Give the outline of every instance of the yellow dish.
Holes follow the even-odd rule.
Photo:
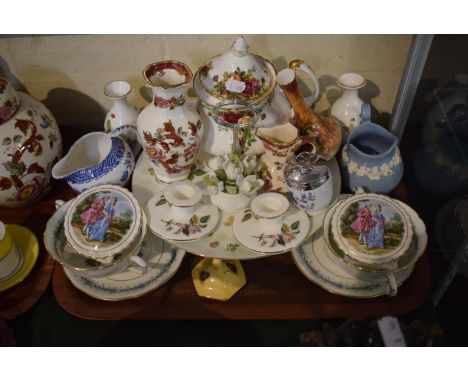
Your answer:
[[[23,257],[21,266],[15,274],[9,278],[0,282],[0,292],[4,291],[16,285],[24,280],[32,270],[37,260],[39,253],[39,244],[35,235],[28,229],[22,226],[13,224],[8,224],[7,227],[10,233],[14,243],[16,243],[21,256]]]

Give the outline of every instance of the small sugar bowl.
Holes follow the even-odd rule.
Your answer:
[[[310,215],[316,215],[323,211],[329,205],[332,200],[333,194],[333,184],[330,169],[325,161],[317,163],[319,157],[312,152],[302,152],[295,157],[293,157],[287,162],[284,173],[290,196],[296,205]]]

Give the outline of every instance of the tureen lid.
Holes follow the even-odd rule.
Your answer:
[[[273,65],[261,57],[250,53],[248,45],[243,37],[239,37],[233,44],[231,50],[225,53],[212,58],[199,69],[195,79],[202,86],[194,86],[198,96],[203,100],[208,99],[207,95],[220,100],[235,99],[257,103],[265,99],[273,92],[276,82],[276,73]],[[203,91],[207,93],[203,95]]]
[[[402,207],[389,197],[370,193],[362,193],[350,197],[338,205],[331,221],[331,232],[333,239],[340,250],[356,260],[366,263],[385,263],[396,259],[408,253],[413,240],[413,227],[409,216]]]
[[[298,190],[311,190],[317,188],[326,182],[330,176],[328,165],[324,163],[316,163],[319,157],[310,152],[302,152],[294,157],[294,156],[289,159],[284,170],[284,174],[287,184],[292,188]]]
[[[133,243],[140,231],[142,220],[141,210],[138,202],[129,191],[121,187],[112,185],[104,185],[91,188],[75,198],[67,211],[64,222],[64,231],[68,242],[73,249],[81,255],[95,259],[103,259],[114,255],[124,250]]]

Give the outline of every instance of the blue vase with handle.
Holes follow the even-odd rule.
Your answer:
[[[363,122],[355,129],[350,134],[347,141],[342,150],[341,162],[341,166],[344,183],[349,189],[354,191],[360,186],[367,192],[386,194],[390,193],[399,183],[402,177],[404,168],[400,153],[398,146],[398,139],[383,127],[370,121],[370,104],[363,104],[361,113]]]

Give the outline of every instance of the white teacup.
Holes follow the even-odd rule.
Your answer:
[[[20,256],[15,243],[12,238],[6,226],[0,221],[0,280],[5,279],[12,275],[21,260]]]
[[[171,211],[174,219],[184,223],[188,222],[194,213],[196,204],[200,202],[202,195],[201,189],[195,184],[188,180],[184,180],[182,181],[178,181],[167,185],[164,191],[164,197],[171,207]]]
[[[259,220],[265,233],[277,233],[281,228],[285,215],[289,208],[289,202],[287,198],[281,194],[272,192],[266,192],[268,193],[261,194],[255,197],[251,202],[250,207],[253,213]]]

